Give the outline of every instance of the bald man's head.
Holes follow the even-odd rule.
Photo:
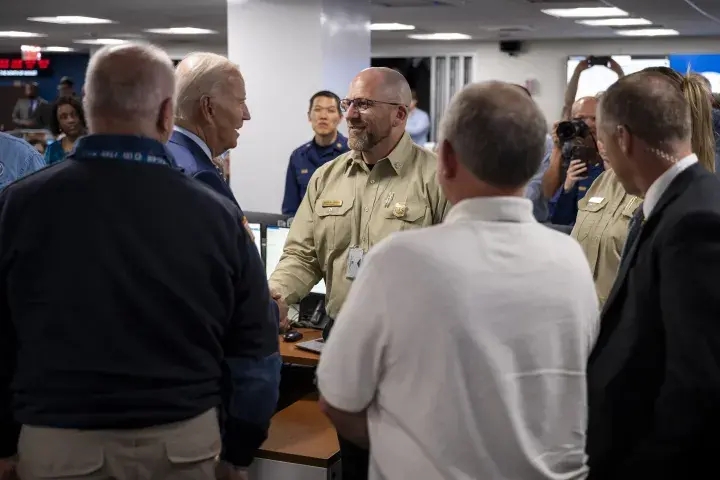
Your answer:
[[[596,115],[598,103],[598,98],[593,96],[589,96],[578,99],[573,105],[571,112],[572,119],[584,121],[590,128],[594,135],[596,134]]]
[[[346,118],[349,128],[349,144],[352,149],[366,153],[366,161],[373,156],[371,152],[379,149],[379,156],[389,154],[388,147],[393,148],[404,134],[410,106],[412,102],[412,94],[409,84],[402,74],[392,69],[374,67],[362,71],[352,81],[347,99],[353,101],[352,105],[348,108]]]
[[[209,147],[213,156],[218,156],[237,145],[238,131],[250,117],[246,104],[246,92],[244,79],[238,67],[225,57],[213,53],[201,52],[188,55],[178,65],[175,73],[178,100],[175,114],[177,123],[198,135]]]
[[[86,74],[84,106],[89,128],[91,133],[130,133],[153,137],[166,142],[172,131],[173,122],[172,115],[174,104],[174,79],[172,62],[164,51],[151,45],[125,44],[125,45],[104,47],[91,57]],[[97,129],[106,129],[110,131],[102,132]]]

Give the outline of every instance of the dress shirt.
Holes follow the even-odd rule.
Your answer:
[[[209,148],[205,142],[199,137],[195,134],[188,130],[182,127],[175,125],[174,130],[181,133],[185,135],[195,142],[203,151],[208,157],[212,162],[213,157]]]
[[[430,118],[426,111],[415,108],[410,114],[407,121],[406,130],[410,135],[413,141],[417,144],[421,146],[428,142],[429,137],[428,137],[430,129]]]
[[[649,218],[652,211],[668,187],[678,175],[691,166],[698,162],[698,158],[695,154],[691,154],[675,163],[665,172],[655,180],[646,193],[643,205],[643,212],[646,219]]]

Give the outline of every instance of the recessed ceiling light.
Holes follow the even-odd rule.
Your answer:
[[[409,38],[419,40],[466,40],[471,39],[470,35],[458,33],[433,33],[431,34],[413,34],[408,36]]]
[[[652,22],[643,18],[610,18],[606,19],[577,20],[576,23],[592,26],[599,26],[616,27],[631,26],[652,25]]]
[[[656,36],[676,36],[680,34],[677,30],[661,28],[649,28],[647,29],[619,30],[615,32],[619,35],[628,36],[638,36],[636,37],[645,36],[653,37]]]
[[[126,40],[111,38],[100,38],[96,39],[88,39],[74,40],[74,43],[92,45],[118,45],[123,44],[128,42]]]
[[[603,7],[591,8],[585,7],[583,8],[571,8],[549,9],[540,10],[545,14],[562,18],[590,18],[613,17],[619,17],[628,16],[628,13],[620,9],[612,7]]]
[[[58,53],[67,52],[72,52],[75,50],[69,47],[57,46],[49,46],[47,47],[43,47],[41,50],[44,52],[54,52]]]
[[[209,34],[213,34],[217,33],[216,31],[207,29],[192,27],[173,27],[169,28],[165,28],[149,29],[144,30],[145,32],[159,34],[182,35],[194,35]]]
[[[104,24],[113,23],[113,21],[106,19],[82,16],[55,16],[53,17],[30,17],[26,19],[30,21],[47,23],[66,24]]]
[[[415,25],[410,25],[398,23],[374,23],[369,27],[373,31],[404,31],[415,30]]]
[[[44,37],[48,35],[28,32],[14,31],[0,31],[0,37],[19,38],[42,37]]]

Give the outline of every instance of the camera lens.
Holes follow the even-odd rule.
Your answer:
[[[576,129],[574,123],[565,121],[559,123],[556,129],[556,135],[560,141],[566,141],[571,139],[575,137],[576,133]]]

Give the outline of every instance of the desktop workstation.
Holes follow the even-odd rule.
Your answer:
[[[300,380],[309,385],[303,385],[304,391],[312,391],[278,411],[272,420],[267,439],[257,453],[255,461],[249,471],[252,480],[288,479],[299,480],[341,480],[339,446],[335,430],[329,421],[319,409],[317,393],[313,385],[314,369],[319,361],[319,353],[302,348],[303,344],[321,339],[322,329],[316,328],[295,328],[302,335],[302,339],[295,342],[287,342],[280,334],[279,347],[286,372],[292,369],[304,369],[305,373]],[[278,264],[289,232],[289,220],[286,216],[253,212],[246,212],[248,227],[253,234],[255,243],[266,269],[268,279]],[[307,323],[314,310],[323,304],[325,293],[325,281],[320,281],[297,308],[298,312],[296,320],[305,319]]]

